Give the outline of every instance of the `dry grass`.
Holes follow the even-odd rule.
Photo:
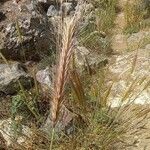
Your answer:
[[[68,79],[69,67],[75,45],[75,39],[78,25],[79,21],[81,18],[84,4],[80,4],[78,5],[78,9],[75,13],[73,17],[71,17],[65,18],[62,24],[62,41],[61,45],[62,45],[60,52],[59,60],[56,73],[56,78],[54,79],[53,98],[51,106],[51,109],[52,119],[55,127],[57,121],[58,115],[61,105],[63,101],[65,86],[66,83]]]
[[[125,26],[124,32],[127,33],[131,34],[132,33],[137,32],[141,29],[146,28],[148,26],[150,26],[146,23],[146,19],[145,21],[144,18],[149,12],[148,13],[148,8],[144,5],[146,5],[144,1],[142,0],[135,0],[132,2],[128,0],[124,8],[125,16],[126,24],[126,28]]]
[[[111,36],[111,30],[114,25],[114,21],[116,16],[116,10],[117,0],[93,0],[95,1],[91,1],[91,2],[96,9],[93,9],[89,11],[87,15],[89,17],[84,16],[86,21],[84,28],[80,31],[79,40],[80,38],[80,44],[84,46],[93,52],[94,51],[99,52],[97,53],[107,54],[111,52],[110,42]]]
[[[117,108],[112,108],[108,105],[111,94],[113,90],[113,86],[116,81],[108,87],[104,84],[106,83],[104,76],[107,76],[107,72],[105,70],[101,70],[92,76],[86,75],[83,77],[78,74],[78,77],[80,77],[80,86],[73,86],[73,91],[71,91],[70,98],[73,102],[72,101],[72,105],[74,112],[79,113],[84,119],[86,123],[86,127],[84,124],[84,128],[78,128],[78,132],[71,136],[65,136],[65,138],[61,139],[60,145],[56,142],[54,148],[63,150],[67,149],[72,150],[93,149],[108,150],[113,149],[115,150],[119,148],[125,148],[131,142],[130,135],[136,136],[138,134],[142,134],[142,132],[145,132],[146,126],[145,121],[148,120],[149,108],[145,107],[141,107],[134,105],[134,100],[132,96],[137,98],[142,92],[142,91],[133,96],[133,91],[138,87],[141,80],[137,81],[133,81],[120,100],[120,106]],[[81,110],[82,106],[82,101],[84,104],[86,112]],[[150,82],[146,82],[143,90],[147,88]],[[76,97],[81,97],[81,95],[84,95],[84,98],[78,98],[78,101],[76,101]],[[124,105],[124,101],[128,101],[128,103]]]

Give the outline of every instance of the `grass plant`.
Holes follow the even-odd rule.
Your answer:
[[[126,25],[124,31],[124,33],[130,34],[135,33],[139,31],[144,28],[148,27],[149,25],[148,21],[146,21],[150,19],[145,20],[145,15],[146,16],[148,16],[148,18],[149,18],[149,9],[143,0],[135,0],[132,2],[128,0],[124,8],[125,15]]]

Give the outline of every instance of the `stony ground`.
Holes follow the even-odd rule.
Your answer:
[[[114,88],[114,92],[112,95],[112,99],[110,100],[114,101],[114,107],[118,105],[119,105],[118,99],[117,98],[117,94],[119,98],[119,96],[126,88],[128,85],[127,81],[128,82],[133,82],[136,77],[141,78],[145,76],[147,81],[145,82],[149,82],[150,76],[150,39],[148,43],[144,45],[139,45],[139,41],[145,40],[143,39],[147,36],[144,35],[150,35],[150,30],[148,29],[144,31],[140,31],[137,33],[131,35],[130,38],[123,34],[123,28],[125,27],[125,23],[124,12],[122,11],[117,15],[115,23],[116,25],[113,31],[114,33],[113,39],[112,42],[112,46],[113,50],[117,53],[117,55],[111,58],[110,61],[111,62],[109,67],[110,71],[110,75],[109,79],[112,80],[110,79],[116,80],[116,82]],[[145,124],[144,130],[143,131],[141,127],[141,131],[138,135],[133,135],[127,132],[128,142],[131,143],[122,149],[129,150],[149,150],[150,148],[150,118],[149,120],[150,114],[150,85],[146,90],[142,92],[140,96],[135,100],[135,105],[134,103],[132,107],[139,107],[142,109],[147,109],[148,115],[143,121],[143,124]],[[135,59],[136,59],[134,71],[131,74],[130,72]],[[142,85],[138,86],[136,86],[137,88],[134,93],[136,95],[137,91],[142,89]],[[126,117],[130,116],[133,112],[133,108],[128,112]],[[123,1],[120,1],[120,4],[122,8],[127,0]],[[138,118],[134,122],[139,122]],[[115,96],[116,100],[115,102],[114,98]],[[135,129],[136,131],[136,126]]]

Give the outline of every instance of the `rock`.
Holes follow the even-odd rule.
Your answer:
[[[83,47],[77,47],[76,51],[75,52],[75,59],[77,64],[80,68],[84,67],[85,63],[85,57],[87,57],[90,53],[90,52],[87,48]]]
[[[123,105],[132,101],[133,101],[133,103],[141,105],[148,104],[150,103],[150,98],[149,100],[150,94],[150,88],[149,84],[150,74],[150,61],[149,59],[150,53],[149,49],[146,49],[150,46],[146,46],[146,48],[142,49],[138,49],[138,53],[135,51],[126,53],[119,56],[115,56],[115,62],[111,61],[109,62],[114,62],[109,64],[109,76],[108,81],[109,81],[108,85],[113,82],[113,87],[112,87],[110,96],[109,101],[112,107],[119,107],[119,105]],[[127,93],[125,98],[122,103],[122,98],[126,95],[124,94]]]
[[[66,2],[62,2],[61,4],[61,1],[49,0],[38,0],[38,3],[42,6],[45,11],[46,13],[47,11],[47,16],[52,17],[50,16],[58,15],[58,12],[60,15],[63,11],[63,14],[70,14],[70,12],[74,10],[76,5],[77,5],[77,1],[73,0],[68,1]],[[62,5],[62,7],[59,6]],[[59,9],[62,8],[62,10]]]
[[[48,3],[48,0],[38,0],[38,2],[43,3]]]
[[[58,15],[58,11],[56,9],[54,5],[52,5],[48,8],[47,15],[49,17],[57,16]]]
[[[51,5],[53,3],[55,3],[55,0],[38,0],[39,3],[43,3]]]
[[[68,14],[74,10],[75,6],[74,2],[76,1],[63,2],[62,7],[62,13],[56,2],[52,0],[42,0],[34,1],[26,0],[22,0],[20,1],[6,1],[1,5],[0,10],[0,50],[4,56],[8,59],[19,60],[23,61],[30,60],[39,60],[41,55],[46,55],[50,53],[50,50],[54,50],[56,49],[55,40],[55,33],[53,25],[50,18],[49,20],[48,17],[52,17],[58,14],[59,12],[59,15],[64,12]]]
[[[150,44],[147,44],[145,47],[145,49],[150,50]]]
[[[140,31],[140,32],[132,34],[127,40],[127,43],[129,50],[135,50],[140,48],[150,43],[150,37],[149,39],[150,35],[150,31]]]
[[[56,123],[55,131],[58,135],[59,134],[63,131],[64,132],[68,135],[72,134],[74,131],[75,130],[74,125],[75,125],[74,123],[75,119],[76,121],[78,116],[73,113],[70,111],[63,105],[61,108],[57,124]],[[49,135],[50,135],[52,130],[52,126],[51,115],[49,115],[46,120],[42,127],[41,126],[41,130],[48,134]]]
[[[127,36],[122,34],[116,34],[118,35],[114,35],[112,39],[112,47],[113,51],[119,53],[123,52],[128,49],[127,40]]]
[[[71,2],[64,2],[62,5],[62,10],[64,14],[69,15],[71,11],[73,11],[74,10],[73,5]]]
[[[37,81],[41,84],[42,87],[48,86],[46,87],[51,88],[52,82],[52,73],[51,75],[49,67],[46,67],[46,69],[38,71],[36,75],[36,77]]]
[[[76,64],[80,70],[83,70],[87,68],[89,64],[89,67],[92,69],[96,69],[100,68],[104,66],[106,66],[106,65],[108,62],[108,60],[106,56],[94,53],[89,51],[87,48],[78,46],[75,52],[75,56]]]
[[[16,141],[17,143],[22,145],[23,146],[28,146],[28,143],[26,143],[28,138],[31,138],[32,132],[29,127],[19,124],[21,125],[21,129],[17,137],[15,137],[13,136],[15,136],[14,132],[15,132],[12,125],[13,125],[13,121],[11,119],[7,119],[5,120],[0,120],[0,132],[5,140],[8,147],[9,145],[10,147],[11,143],[12,145],[15,139],[16,138]]]
[[[9,65],[5,64],[0,64],[0,93],[2,93],[6,95],[13,94],[20,90],[19,81],[21,84],[24,88],[24,89],[28,89],[32,87],[33,83],[33,78],[28,75],[25,71],[25,69],[23,65],[19,63],[14,63]]]
[[[54,40],[54,35],[52,35],[52,27],[51,23],[47,20],[46,14],[42,7],[37,4],[30,2],[30,0],[23,0],[25,1],[20,1],[17,3],[12,3],[12,1],[6,1],[0,8],[0,12],[4,12],[5,16],[5,20],[4,18],[0,23],[0,50],[6,58],[15,60],[19,59],[20,60],[38,60],[40,56],[40,53],[45,54],[43,53],[47,54],[50,49],[56,44],[52,44],[52,36]]]
[[[56,0],[36,0],[40,3],[45,3],[50,5],[55,4],[56,4]],[[74,3],[78,2],[76,1],[78,0],[67,0],[67,2]],[[62,1],[57,1],[57,4],[61,2]]]

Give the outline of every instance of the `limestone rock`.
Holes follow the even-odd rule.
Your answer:
[[[47,16],[50,17],[57,16],[58,15],[58,11],[56,9],[54,5],[52,5],[48,8],[47,12]]]
[[[74,122],[73,121],[77,120],[78,116],[73,113],[70,111],[63,105],[61,108],[59,115],[58,121],[55,127],[55,130],[57,134],[60,134],[62,131],[69,135],[73,133],[75,129],[74,130],[73,124],[74,126]],[[52,126],[51,115],[50,113],[46,120],[42,127],[41,126],[41,130],[48,134],[49,136],[52,130]]]
[[[11,1],[7,1],[0,6],[0,12],[3,12],[3,15],[1,13],[0,16],[3,16],[0,20],[0,50],[6,58],[11,59],[18,60],[16,59],[23,60],[38,60],[40,56],[41,52],[43,56],[44,52],[45,54],[54,46],[51,41],[52,41],[52,27],[51,23],[49,23],[46,17],[46,13],[45,13],[43,8],[37,3],[34,4],[32,1],[28,0],[25,0],[21,1],[17,2],[19,3],[14,3]]]
[[[14,63],[9,65],[5,64],[0,64],[0,93],[3,93],[5,95],[9,94],[13,94],[20,90],[19,82],[20,82],[22,86],[26,89],[26,88],[28,89],[32,87],[33,83],[33,78],[28,75],[25,71],[25,68],[19,63]]]
[[[15,137],[14,131],[12,127],[12,124],[13,122],[10,118],[5,120],[0,120],[0,135],[1,133],[6,142],[7,146],[11,146],[9,145],[13,144],[13,142],[15,138],[14,135]],[[16,141],[18,144],[23,144],[27,146],[28,143],[26,143],[28,138],[30,138],[32,134],[32,133],[29,127],[22,125],[20,126],[22,126],[21,129],[20,133],[19,133],[17,138]]]
[[[49,88],[51,88],[52,82],[52,77],[51,76],[53,75],[51,75],[49,67],[45,67],[47,68],[43,70],[39,70],[36,75],[37,82],[38,81],[41,85],[42,87],[47,86]]]

